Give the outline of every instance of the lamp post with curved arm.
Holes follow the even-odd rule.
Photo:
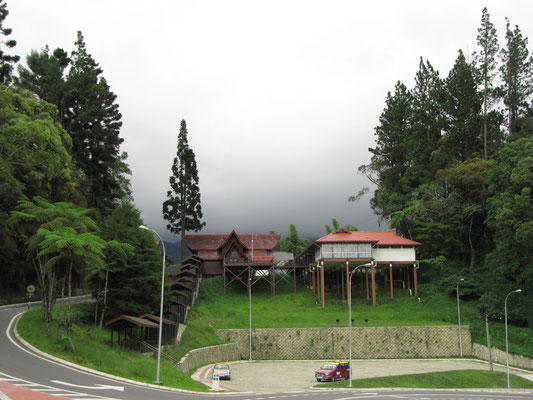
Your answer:
[[[505,326],[506,348],[506,362],[507,384],[507,388],[510,389],[510,385],[509,366],[509,359],[508,342],[508,338],[507,317],[507,300],[509,296],[513,293],[521,293],[522,289],[518,289],[508,293],[506,297],[504,302],[505,322]]]
[[[360,265],[354,268],[351,272],[349,276],[349,317],[348,321],[349,325],[349,383],[348,387],[352,387],[352,324],[353,324],[351,307],[352,297],[351,282],[354,272],[361,268],[370,266],[370,264],[366,264]]]
[[[162,275],[161,286],[160,318],[159,323],[158,345],[157,364],[156,380],[155,383],[160,385],[160,370],[161,350],[162,334],[163,312],[164,289],[165,277],[165,262],[166,254],[164,242],[160,235],[154,230],[144,225],[140,225],[139,229],[150,231],[154,233],[159,239],[162,245],[163,249]]]

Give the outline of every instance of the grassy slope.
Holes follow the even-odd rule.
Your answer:
[[[63,359],[100,371],[143,382],[151,383],[155,381],[156,361],[155,357],[146,357],[138,353],[123,351],[116,349],[111,349],[108,345],[110,334],[107,330],[90,327],[80,324],[74,324],[72,331],[72,340],[75,350],[75,354],[71,349],[65,350],[63,345],[57,339],[57,325],[53,324],[50,335],[44,335],[45,329],[40,308],[36,308],[24,314],[18,323],[17,328],[20,335],[27,341],[43,351]],[[161,359],[160,380],[167,386],[196,391],[206,391],[210,388],[191,379],[189,375],[183,373],[175,366]],[[73,305],[73,313],[85,312],[87,306],[79,305]]]
[[[295,294],[287,284],[278,286],[276,296],[271,296],[269,284],[259,281],[252,287],[252,319],[254,328],[309,327],[337,327],[336,319],[340,319],[339,326],[347,326],[348,316],[348,306],[337,297],[336,292],[326,293],[326,307],[322,308],[311,291],[299,285]],[[388,291],[378,293],[378,306],[374,307],[359,291],[354,290],[352,304],[352,316],[355,326],[402,326],[457,325],[457,306],[456,299],[439,292],[428,292],[434,287],[420,285],[420,303],[405,290],[395,290],[395,298],[390,300]],[[198,336],[207,335],[203,338],[205,345],[214,344],[218,339],[213,333],[213,329],[249,329],[249,309],[248,294],[245,287],[236,282],[228,287],[224,296],[221,277],[205,279],[202,283],[200,295],[190,317],[180,354],[184,354],[192,347],[187,344],[191,337],[198,341]],[[470,325],[473,342],[486,344],[485,319],[477,310],[475,302],[461,301],[462,324]],[[533,329],[509,325],[509,333],[510,353],[519,354],[533,358]],[[495,321],[489,321],[491,346],[505,350],[505,338],[504,323]]]

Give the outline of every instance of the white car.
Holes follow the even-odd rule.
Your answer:
[[[218,375],[219,380],[230,380],[231,378],[231,371],[229,365],[225,363],[216,363],[213,368],[213,375]]]

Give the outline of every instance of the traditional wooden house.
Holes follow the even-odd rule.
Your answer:
[[[227,235],[185,235],[185,242],[190,251],[203,261],[203,275],[208,276],[223,275],[224,281],[224,289],[233,282],[239,282],[247,286],[251,286],[260,279],[266,280],[271,286],[272,294],[275,294],[276,284],[284,280],[288,281],[287,276],[292,275],[293,279],[289,282],[295,287],[296,268],[293,262],[286,262],[290,259],[287,254],[275,251],[280,239],[280,234],[262,234],[240,235],[233,231]],[[284,269],[284,274],[276,274],[276,270]],[[283,259],[281,263],[277,261],[276,255]],[[257,278],[252,283],[252,277]]]
[[[251,263],[273,264],[275,260],[272,254],[280,239],[280,235],[272,234],[237,235],[234,230],[228,235],[185,235],[185,242],[190,251],[203,261],[203,274],[207,276],[220,275],[224,274],[224,264],[246,264]]]
[[[366,297],[372,296],[373,304],[376,304],[377,274],[383,277],[383,286],[390,288],[390,296],[394,298],[394,283],[406,285],[409,290],[413,281],[415,296],[418,292],[417,281],[417,273],[416,248],[422,244],[397,235],[392,231],[351,231],[341,228],[315,241],[301,254],[297,257],[296,262],[310,266],[312,286],[316,292],[318,300],[325,305],[325,286],[329,283],[341,290],[343,299],[349,295],[351,287],[349,283],[351,271],[357,274],[360,281],[362,294],[366,291]]]

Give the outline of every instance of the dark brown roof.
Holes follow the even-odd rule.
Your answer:
[[[238,235],[233,231],[227,235],[185,235],[184,241],[189,249],[197,254],[202,260],[217,260],[222,257],[220,250],[230,239],[234,238],[247,250],[251,250],[252,246],[252,235],[253,237],[253,246],[254,250],[261,250],[270,251],[277,245],[280,239],[281,235],[277,234],[270,234]]]
[[[106,322],[106,326],[108,326],[120,321],[126,321],[135,325],[140,326],[151,328],[158,328],[160,327],[156,324],[148,320],[139,317],[135,317],[126,315],[122,315]]]
[[[160,319],[159,317],[152,314],[144,314],[139,317],[140,318],[141,318],[152,321],[157,321],[155,322],[159,323]],[[177,325],[177,323],[168,319],[164,318],[163,319],[163,323],[169,325]]]

